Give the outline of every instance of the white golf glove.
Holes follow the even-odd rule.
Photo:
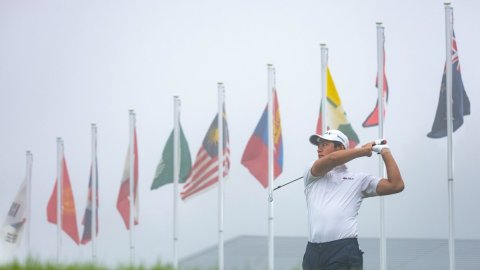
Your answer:
[[[372,148],[372,151],[376,152],[377,154],[381,154],[381,151],[384,149],[389,149],[389,146],[386,144],[382,144],[378,145],[374,145]]]

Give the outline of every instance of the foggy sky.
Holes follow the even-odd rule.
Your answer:
[[[284,148],[284,170],[274,185],[279,185],[302,175],[306,165],[316,157],[316,150],[307,140],[315,130],[320,101],[320,43],[326,43],[329,49],[329,66],[348,117],[362,144],[377,138],[378,128],[362,128],[361,124],[374,107],[376,100],[376,22],[381,21],[385,27],[386,72],[390,91],[384,132],[407,186],[403,193],[385,198],[387,237],[448,239],[447,170],[446,139],[427,139],[435,115],[445,58],[445,30],[443,1],[379,1],[243,1],[232,3],[224,1],[7,1],[0,2],[0,114],[2,125],[0,136],[0,222],[2,222],[25,175],[25,151],[31,150],[34,156],[33,168],[31,246],[33,254],[44,260],[56,260],[56,226],[46,222],[46,208],[56,175],[56,137],[62,137],[75,199],[79,229],[86,203],[90,161],[90,123],[98,123],[99,216],[98,257],[100,262],[110,264],[129,263],[129,235],[115,207],[128,143],[128,109],[136,110],[140,173],[140,224],[135,231],[137,263],[171,262],[173,258],[172,184],[150,192],[150,186],[164,146],[173,126],[173,94],[181,97],[181,121],[193,159],[217,110],[217,82],[225,83],[227,119],[230,131],[231,171],[225,186],[224,227],[226,240],[242,235],[267,235],[267,192],[240,163],[241,156],[267,102],[267,63],[275,66]],[[454,24],[464,85],[473,107],[463,126],[454,135],[455,236],[462,239],[480,239],[480,211],[476,200],[480,184],[477,177],[479,163],[474,155],[480,147],[479,111],[478,106],[480,79],[477,73],[480,61],[478,32],[480,3],[474,0],[454,1]],[[218,217],[216,188],[179,204],[179,257],[185,257],[217,244]],[[275,236],[306,236],[308,230],[303,184],[299,181],[275,192]],[[359,237],[379,237],[379,198],[364,199],[359,218]],[[62,262],[89,261],[91,256],[91,245],[77,247],[64,233]],[[356,159],[348,165],[351,170],[378,174],[378,157]],[[20,259],[24,255],[23,246],[16,254]]]

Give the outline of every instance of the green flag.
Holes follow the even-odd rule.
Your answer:
[[[162,158],[157,166],[153,182],[151,188],[153,190],[158,188],[166,184],[173,183],[174,174],[173,171],[174,170],[173,165],[173,139],[174,131],[172,130],[162,153]],[[180,168],[179,183],[184,183],[190,171],[192,165],[190,153],[188,144],[182,129],[180,125],[180,148],[179,152],[180,156]]]

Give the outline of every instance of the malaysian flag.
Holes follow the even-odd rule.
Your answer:
[[[205,191],[214,186],[214,184],[218,182],[218,146],[219,140],[218,113],[214,119],[209,128],[201,146],[197,154],[196,159],[181,193],[182,200],[186,200],[188,198],[201,192]],[[223,122],[223,177],[227,177],[230,166],[230,162],[229,158],[230,154],[228,127],[226,119],[225,106],[223,106],[222,120]]]

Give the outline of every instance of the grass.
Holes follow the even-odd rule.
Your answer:
[[[25,263],[23,263],[16,261],[6,264],[0,265],[0,270],[107,270],[111,269],[102,265],[97,264],[85,263],[76,263],[65,265],[57,265],[56,263],[46,262],[41,262],[38,260],[31,259],[27,259]],[[173,270],[173,267],[169,265],[164,265],[159,263],[151,267],[146,267],[142,265],[136,266],[127,266],[121,265],[114,268],[116,270]]]

